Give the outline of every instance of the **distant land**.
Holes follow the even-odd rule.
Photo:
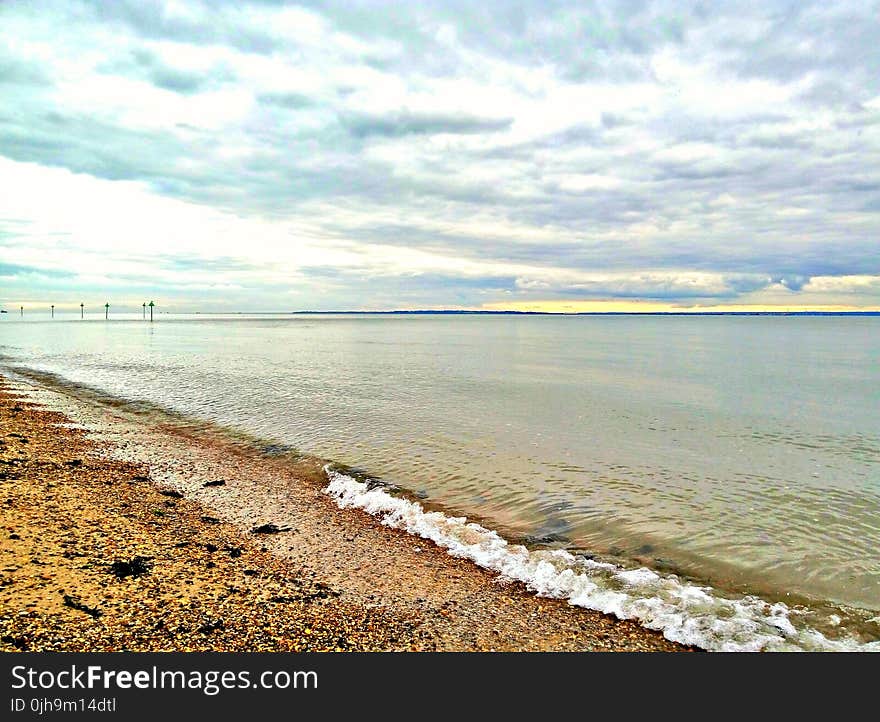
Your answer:
[[[273,311],[189,311],[163,310],[157,311],[157,315],[290,315],[481,315],[510,316],[880,316],[880,310],[838,310],[834,311],[822,310],[783,311],[779,310],[751,311],[734,310],[728,311],[572,311],[565,312],[512,310],[463,310],[445,309],[437,310],[424,309],[418,310],[319,310]],[[121,312],[130,314],[140,312],[136,307],[126,308]],[[29,316],[38,310],[33,308],[26,308],[25,313]],[[7,314],[7,309],[1,309],[0,313]]]
[[[574,316],[880,316],[880,311],[650,311],[631,311],[601,312],[597,311],[581,312],[557,312],[498,310],[401,310],[379,311],[325,311],[302,310],[289,312],[293,315],[309,314],[318,315],[521,315]]]

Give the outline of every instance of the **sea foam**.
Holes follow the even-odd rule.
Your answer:
[[[432,541],[453,556],[469,559],[481,567],[498,573],[501,579],[519,581],[540,596],[564,599],[573,605],[636,621],[647,628],[661,631],[667,639],[713,651],[880,651],[880,642],[863,643],[851,638],[830,639],[819,631],[798,623],[798,611],[781,602],[770,603],[755,596],[725,597],[712,588],[683,581],[674,575],[664,575],[647,568],[625,569],[609,563],[581,557],[563,550],[529,550],[524,546],[509,543],[496,532],[461,517],[453,517],[437,511],[427,511],[417,502],[390,494],[380,486],[372,487],[328,466],[324,467],[329,483],[324,490],[341,508],[358,508],[380,519],[383,524]]]

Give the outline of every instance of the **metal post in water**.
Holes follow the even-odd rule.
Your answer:
[[[51,305],[51,318],[54,318],[54,305],[55,304]]]
[[[148,305],[149,305],[150,309],[150,322],[154,321],[153,320],[153,312],[154,302],[151,300]]]
[[[109,307],[110,305],[108,301],[106,304],[105,302],[105,320],[108,320],[109,316]]]
[[[20,306],[20,314],[23,318],[23,306]]]
[[[147,305],[145,301],[142,305],[143,307],[143,318],[145,321],[146,305]]]
[[[83,314],[83,304],[80,304],[79,307],[79,317],[81,318],[85,318],[85,316]]]

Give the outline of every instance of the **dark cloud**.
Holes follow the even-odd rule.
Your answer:
[[[872,178],[846,178],[835,180],[835,185],[843,192],[849,193],[852,192],[859,193],[863,192],[876,193],[880,192],[880,176]]]
[[[436,273],[410,273],[379,274],[382,284],[392,284],[396,287],[422,291],[431,290],[440,290],[447,286],[461,289],[482,290],[515,289],[516,277],[508,275],[477,276]],[[309,266],[302,269],[305,276],[325,280],[339,280],[347,283],[352,281],[361,271],[325,266]]]
[[[171,5],[161,0],[115,0],[111,3],[100,0],[87,0],[85,4],[98,22],[129,29],[142,38],[153,40],[167,40],[185,43],[202,44],[226,44],[249,52],[270,53],[278,47],[279,41],[273,37],[271,29],[261,30],[252,25],[237,24],[236,19],[221,12],[224,3],[208,4],[197,0],[188,4],[187,12],[179,12]]]
[[[777,276],[772,279],[773,283],[777,283],[792,291],[799,291],[810,281],[809,277],[795,275],[793,276]]]
[[[25,277],[39,277],[47,279],[68,279],[74,277],[74,273],[62,270],[50,269],[7,263],[0,261],[0,277],[8,278]]]
[[[14,111],[5,112],[0,108],[0,144],[6,157],[25,162],[36,162],[49,166],[62,167],[73,171],[111,180],[149,180],[167,173],[168,159],[185,153],[183,144],[163,134],[156,133],[152,136],[87,117],[65,115],[53,112],[29,119]]]
[[[507,275],[489,275],[475,276],[439,273],[379,273],[374,281],[377,291],[371,295],[370,303],[379,303],[382,307],[393,308],[474,305],[497,299],[499,294],[513,293],[517,289],[515,277]],[[359,286],[362,281],[359,272],[329,267],[309,267],[302,270],[306,279],[317,280],[324,289],[344,290]]]
[[[662,161],[656,165],[655,179],[659,181],[671,181],[675,182],[693,180],[723,180],[728,179],[732,176],[739,175],[748,171],[735,165],[712,161],[696,162],[672,162]]]
[[[743,41],[731,34],[723,63],[738,76],[744,78],[761,78],[790,83],[801,81],[809,85],[799,96],[813,106],[841,108],[877,94],[877,79],[880,75],[880,52],[876,43],[878,7],[875,3],[796,3],[766,4],[761,12],[764,22],[760,32]],[[732,28],[737,28],[737,18],[729,16]]]
[[[217,87],[234,79],[233,73],[226,66],[219,66],[207,71],[195,71],[175,66],[164,61],[154,52],[143,47],[137,47],[125,58],[111,60],[101,65],[101,70],[106,73],[140,77],[158,87],[185,95],[191,95],[204,90]]]
[[[38,86],[47,85],[51,82],[48,74],[39,66],[0,54],[0,85],[31,85]]]
[[[210,273],[225,272],[251,271],[260,268],[260,266],[237,258],[225,257],[198,257],[183,255],[159,255],[152,258],[160,268],[177,271],[201,271]]]
[[[362,139],[371,136],[400,137],[410,135],[421,135],[445,133],[460,134],[475,134],[503,130],[509,127],[513,120],[509,118],[493,119],[451,114],[436,114],[401,112],[388,115],[378,115],[356,114],[344,115],[341,119],[342,123],[355,136]]]
[[[285,93],[281,92],[275,92],[271,93],[262,93],[257,96],[258,101],[266,105],[289,109],[300,109],[313,106],[314,102],[308,97],[302,94],[289,92]]]
[[[202,88],[204,84],[203,78],[196,74],[169,68],[157,68],[151,74],[151,79],[156,86],[169,90],[185,94],[189,94],[194,93]]]

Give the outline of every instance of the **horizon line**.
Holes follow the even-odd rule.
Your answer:
[[[570,316],[667,316],[770,315],[854,316],[873,316],[880,315],[880,309],[859,309],[813,310],[809,309],[721,310],[684,310],[553,311],[498,309],[402,309],[380,310],[323,310],[301,309],[290,311],[205,311],[200,310],[186,311],[156,311],[162,315],[358,315],[495,315]],[[3,314],[18,317],[18,307],[13,310],[0,309]],[[23,309],[32,313],[37,309],[32,307]],[[116,313],[136,313],[135,309]],[[68,309],[68,313],[76,312]]]

